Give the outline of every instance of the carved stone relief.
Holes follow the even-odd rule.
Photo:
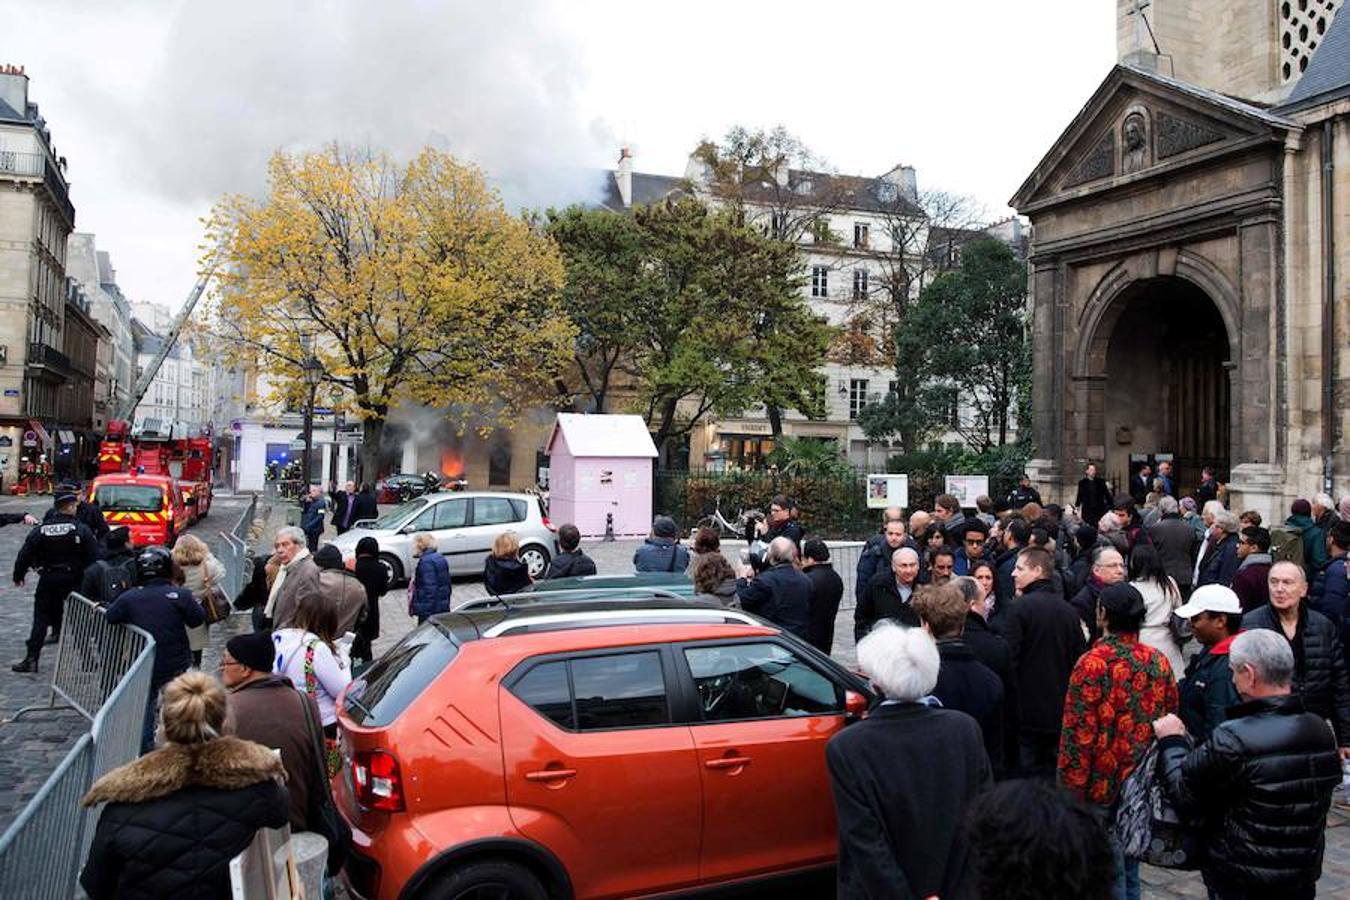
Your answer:
[[[1156,142],[1158,159],[1165,159],[1183,152],[1220,141],[1225,137],[1223,133],[1207,125],[1184,119],[1160,111],[1156,116],[1157,129]]]
[[[1098,142],[1080,161],[1065,180],[1064,187],[1068,188],[1113,175],[1115,171],[1115,132],[1107,132]]]

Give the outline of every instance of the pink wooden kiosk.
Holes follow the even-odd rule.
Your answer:
[[[606,531],[607,514],[612,516],[615,537],[643,537],[649,533],[652,520],[653,459],[659,456],[643,419],[637,415],[559,413],[547,446],[549,461],[549,518],[555,526],[570,522],[578,527],[583,537],[603,537]]]

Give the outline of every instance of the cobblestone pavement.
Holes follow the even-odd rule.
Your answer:
[[[12,673],[9,665],[25,656],[24,646],[32,620],[32,599],[37,580],[31,572],[24,587],[17,587],[12,582],[13,561],[30,529],[20,524],[0,528],[0,833],[36,792],[82,734],[87,733],[90,723],[80,714],[65,710],[37,712],[11,722],[15,713],[26,706],[44,706],[49,702],[56,648],[48,647],[42,656],[38,675]],[[216,500],[210,516],[192,530],[200,536],[214,540],[221,530],[229,530],[246,504],[242,501],[223,497]],[[50,497],[20,498],[0,497],[0,512],[29,512],[40,518],[50,505]]]

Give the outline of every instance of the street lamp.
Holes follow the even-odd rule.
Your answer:
[[[332,412],[334,429],[333,434],[333,446],[330,461],[329,483],[336,488],[338,475],[338,464],[340,427],[342,423],[342,415],[338,408],[341,397],[341,389],[334,387],[332,394]]]
[[[305,485],[303,489],[307,490],[312,478],[312,458],[313,416],[316,390],[324,374],[324,367],[314,355],[310,353],[302,363],[303,378],[308,390],[304,419],[303,441],[304,445],[304,462],[302,468]]]

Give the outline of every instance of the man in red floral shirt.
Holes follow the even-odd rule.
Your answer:
[[[1105,587],[1098,598],[1096,619],[1103,636],[1076,662],[1066,696],[1058,760],[1058,779],[1063,786],[1108,817],[1122,785],[1153,739],[1152,720],[1178,708],[1178,694],[1175,679],[1164,654],[1138,641],[1138,633],[1145,614],[1145,602],[1137,589],[1125,582]],[[1132,900],[1139,897],[1138,860],[1122,860],[1117,874],[1120,887],[1115,896]]]

